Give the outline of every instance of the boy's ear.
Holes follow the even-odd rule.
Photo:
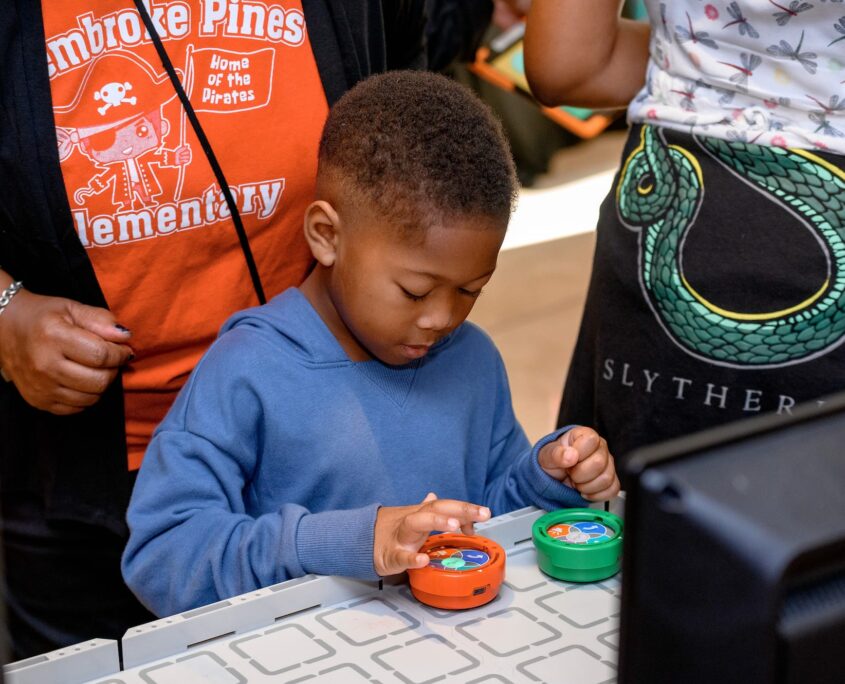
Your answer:
[[[322,266],[329,267],[334,264],[337,252],[337,244],[340,227],[340,219],[337,212],[331,204],[324,200],[318,200],[311,203],[305,212],[304,225],[304,234],[314,257]]]

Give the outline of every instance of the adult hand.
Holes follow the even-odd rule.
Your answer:
[[[429,556],[417,552],[432,531],[473,533],[473,523],[487,521],[491,514],[488,508],[456,500],[438,499],[434,493],[429,493],[420,504],[400,507],[381,507],[377,514],[374,533],[374,565],[378,575],[385,576],[399,573],[411,568],[423,568],[429,563]]]
[[[25,400],[34,407],[60,415],[74,414],[97,402],[102,394],[115,378],[119,368],[135,357],[128,343],[132,333],[116,323],[112,313],[105,309],[84,305],[68,299],[36,295],[22,288],[0,315],[0,368],[7,379],[13,382]]]
[[[614,498],[620,492],[620,485],[615,468],[614,460],[608,449],[606,441],[594,430],[588,427],[578,426],[569,430],[553,442],[545,445],[540,451],[538,457],[539,464],[544,471],[552,477],[577,490],[585,498],[592,501],[602,501]]]

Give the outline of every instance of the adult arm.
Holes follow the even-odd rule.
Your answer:
[[[114,380],[120,367],[129,361],[133,353],[129,344],[131,332],[115,322],[113,314],[106,309],[84,305],[69,299],[37,295],[25,289],[19,290],[0,315],[0,366],[6,379],[14,383],[24,400],[36,408],[60,415],[76,413],[95,403]],[[0,290],[7,288],[14,280],[7,272],[0,270]]]
[[[533,93],[543,103],[550,106],[562,104],[599,108],[617,108],[626,106],[644,84],[648,57],[650,28],[647,23],[620,18],[620,0],[534,0],[528,16],[525,40],[525,60],[526,74]]]

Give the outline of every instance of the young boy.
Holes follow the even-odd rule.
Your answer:
[[[484,105],[463,87],[431,73],[393,72],[362,81],[333,107],[320,143],[317,197],[305,214],[305,232],[317,264],[302,286],[282,293],[266,305],[233,315],[198,366],[155,434],[140,471],[128,514],[131,537],[123,558],[124,579],[143,602],[158,615],[171,614],[308,573],[374,578],[426,565],[428,558],[417,551],[432,530],[472,532],[474,523],[530,504],[551,509],[614,497],[620,488],[606,443],[590,428],[561,429],[531,447],[514,416],[503,362],[489,338],[465,319],[495,268],[516,193],[514,169],[501,128]]]

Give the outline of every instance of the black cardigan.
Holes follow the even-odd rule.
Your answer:
[[[34,293],[65,297],[94,306],[107,306],[92,266],[74,230],[60,167],[53,115],[40,3],[33,0],[7,0],[0,14],[0,266]],[[118,533],[126,533],[124,517],[129,491],[125,444],[122,387],[115,381],[96,405],[73,416],[56,416],[28,406],[12,384],[0,382],[0,492],[24,491],[37,493],[43,500],[48,518],[78,520],[108,527]],[[357,81],[388,68],[420,68],[424,66],[424,0],[303,0],[302,4],[319,73],[330,105]]]

